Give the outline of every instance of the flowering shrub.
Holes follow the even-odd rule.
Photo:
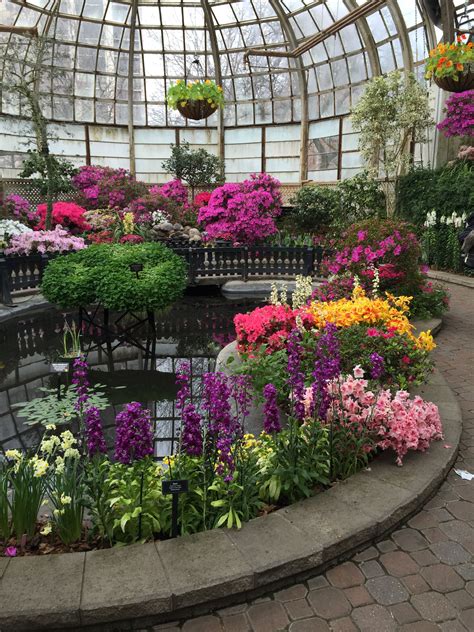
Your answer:
[[[139,244],[144,242],[144,238],[142,236],[134,234],[126,234],[120,238],[119,243],[126,244]]]
[[[168,198],[172,200],[178,204],[187,204],[188,200],[188,196],[187,189],[179,178],[170,181],[161,186],[151,187],[150,192],[153,193],[158,193],[164,197]]]
[[[366,434],[363,449],[371,452],[377,447],[383,450],[390,448],[394,450],[397,456],[397,464],[402,465],[403,458],[409,450],[426,451],[432,441],[442,437],[442,429],[438,409],[434,404],[424,401],[419,395],[412,399],[407,391],[397,391],[394,395],[388,390],[383,390],[376,394],[369,390],[369,382],[362,377],[364,373],[356,368],[354,372],[358,377],[351,375],[337,378],[329,383],[328,388],[331,398],[331,404],[328,411],[327,422],[336,421],[350,427],[352,432],[358,435]]]
[[[235,244],[242,243],[255,243],[273,234],[277,231],[275,220],[281,212],[281,204],[280,183],[269,175],[263,174],[252,174],[249,180],[245,180],[241,183],[229,183],[217,188],[212,192],[208,205],[201,208],[198,215],[198,222],[204,225],[209,240],[216,239],[232,240]]]
[[[238,348],[244,358],[243,371],[251,375],[257,392],[262,392],[264,385],[271,382],[278,388],[280,398],[287,399],[288,391],[285,380],[287,365],[296,345],[299,349],[301,369],[300,392],[306,386],[314,370],[315,357],[322,354],[328,357],[332,355],[325,346],[324,353],[317,350],[327,337],[327,328],[332,326],[331,335],[338,347],[339,360],[338,365],[342,372],[350,372],[355,364],[360,364],[376,382],[388,385],[405,387],[409,384],[422,382],[431,369],[429,354],[435,345],[430,332],[423,332],[416,337],[407,316],[409,297],[369,298],[360,287],[355,289],[351,297],[327,302],[315,301],[296,310],[292,310],[287,306],[259,308],[245,315],[237,315],[235,319]],[[296,343],[291,328],[295,322],[301,338]]]
[[[461,76],[470,70],[470,66],[474,64],[474,43],[465,41],[468,37],[464,34],[460,34],[454,43],[441,43],[435,48],[430,51],[426,66],[426,78],[439,77],[437,78],[451,77],[454,81],[458,81]]]
[[[211,192],[205,191],[196,195],[193,201],[193,206],[194,204],[195,208],[199,210],[201,208],[208,205],[209,202],[211,197]]]
[[[32,231],[32,229],[18,221],[7,219],[5,220],[0,220],[0,248],[7,246],[11,238],[18,235]]]
[[[67,231],[58,225],[53,231],[34,231],[23,233],[12,238],[8,247],[4,252],[9,255],[27,255],[35,253],[62,253],[70,251],[78,251],[86,248],[85,240],[80,237],[71,236]]]
[[[251,353],[259,349],[262,345],[266,345],[267,352],[270,353],[278,349],[284,348],[287,337],[296,324],[296,315],[290,307],[285,305],[276,306],[272,305],[257,308],[249,313],[235,315],[234,320],[239,350],[247,353]]]
[[[91,230],[98,231],[104,231],[113,228],[116,223],[120,219],[120,215],[112,209],[97,209],[84,212],[84,219],[89,225]]]
[[[474,137],[474,90],[469,90],[458,93],[453,93],[446,102],[446,118],[437,124],[437,128],[443,132],[446,137],[458,136],[463,137]],[[473,56],[473,65],[474,63],[474,54]]]
[[[126,169],[114,169],[110,167],[94,166],[83,166],[72,179],[72,183],[80,193],[80,204],[89,210],[103,208],[124,209],[133,200],[147,193],[147,187],[145,183],[138,181]]]
[[[52,219],[52,226],[60,226],[65,228],[74,234],[81,233],[90,229],[91,227],[86,220],[85,215],[86,209],[72,202],[56,202],[53,204]],[[35,226],[35,230],[43,230],[45,227],[45,223],[47,211],[47,204],[42,204],[37,206],[37,212],[39,220],[37,225]]]
[[[5,197],[3,204],[3,208],[7,214],[13,217],[17,220],[29,226],[33,227],[38,221],[37,215],[34,210],[31,209],[30,204],[26,199],[18,195],[12,194]]]
[[[353,275],[358,275],[362,283],[374,277],[374,268],[377,267],[381,290],[395,289],[397,294],[403,294],[410,295],[419,288],[423,280],[419,267],[419,261],[421,254],[421,249],[416,236],[409,224],[393,220],[369,220],[355,225],[348,230],[336,244],[337,253],[328,260],[327,267],[332,274],[337,274],[349,272]]]

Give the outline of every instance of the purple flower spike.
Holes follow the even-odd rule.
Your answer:
[[[177,408],[180,412],[182,421],[181,440],[181,444],[184,451],[191,456],[200,456],[203,450],[202,435],[202,419],[195,406],[190,400],[191,396],[190,383],[190,367],[189,363],[183,363],[179,368],[179,372],[177,375],[177,384],[179,388],[177,395]]]
[[[318,339],[315,354],[315,361],[313,375],[314,382],[312,386],[313,394],[313,407],[312,414],[316,414],[321,419],[325,419],[330,403],[330,397],[327,388],[327,382],[339,376],[341,362],[339,348],[339,342],[337,336],[337,327],[332,323],[328,323]]]
[[[73,372],[72,383],[76,385],[77,400],[75,404],[75,408],[78,412],[82,411],[84,404],[89,400],[89,392],[88,390],[90,385],[88,379],[88,365],[85,357],[82,355],[74,360],[73,367]]]
[[[99,409],[96,407],[91,407],[86,410],[84,423],[85,429],[85,435],[87,447],[90,456],[94,456],[96,454],[107,454],[107,449],[105,439],[103,433]]]
[[[381,378],[385,371],[384,358],[375,352],[370,355],[371,369],[370,374],[372,379],[377,380]]]
[[[301,369],[300,345],[301,337],[298,330],[294,329],[290,334],[288,338],[287,350],[288,354],[288,363],[287,367],[289,376],[287,381],[290,387],[293,400],[294,415],[299,421],[303,421],[305,416],[305,410],[303,401],[305,393],[304,374]]]
[[[121,463],[125,464],[129,464],[136,460],[142,459],[153,454],[153,436],[151,419],[149,410],[142,407],[140,403],[136,402],[132,402],[125,405],[121,413],[117,414],[116,421],[115,459]]]
[[[277,388],[272,384],[270,383],[264,386],[263,394],[265,399],[264,410],[264,418],[263,427],[265,432],[269,434],[276,432],[280,432],[281,428],[280,419],[280,414],[277,402]]]

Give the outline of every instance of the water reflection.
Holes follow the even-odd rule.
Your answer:
[[[229,301],[220,296],[198,296],[188,295],[166,312],[156,317],[156,333],[153,339],[154,352],[152,356],[145,350],[123,340],[119,335],[103,336],[103,330],[89,326],[84,330],[83,343],[88,353],[88,362],[92,368],[91,381],[105,385],[112,404],[102,415],[108,445],[113,446],[115,416],[124,402],[139,401],[150,409],[155,423],[155,447],[158,458],[170,453],[175,449],[179,425],[175,407],[175,377],[177,365],[185,360],[191,363],[193,396],[199,403],[201,375],[213,369],[219,350],[233,338],[233,318],[235,314],[251,309],[258,304],[251,300]],[[34,449],[40,441],[42,432],[40,427],[26,425],[25,420],[19,417],[15,404],[40,396],[39,387],[55,387],[57,377],[50,373],[50,363],[56,360],[62,348],[62,334],[65,320],[71,324],[78,321],[78,314],[62,312],[52,309],[36,315],[0,326],[0,452],[13,448]],[[133,332],[142,342],[146,339],[146,324],[143,330]],[[114,389],[123,385],[126,389]]]

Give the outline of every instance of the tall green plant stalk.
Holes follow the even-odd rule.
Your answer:
[[[10,534],[9,512],[8,495],[8,474],[6,466],[0,466],[0,539],[7,540]]]
[[[30,459],[21,458],[10,471],[10,479],[12,490],[12,495],[8,502],[10,508],[12,519],[12,530],[19,540],[25,533],[30,537],[34,534],[38,515],[45,492],[46,482],[46,475],[38,475]]]

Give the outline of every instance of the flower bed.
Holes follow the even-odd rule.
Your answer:
[[[4,556],[101,547],[170,536],[171,528],[171,500],[162,491],[162,481],[187,479],[190,491],[180,498],[180,534],[187,534],[219,527],[239,527],[252,518],[324,490],[332,481],[349,477],[363,467],[380,451],[391,449],[399,466],[409,451],[426,451],[432,441],[441,438],[441,424],[437,407],[419,397],[411,398],[403,385],[422,381],[430,369],[428,352],[435,345],[428,331],[415,337],[406,317],[407,298],[368,299],[359,287],[351,300],[305,303],[302,290],[296,307],[270,305],[269,317],[257,318],[257,326],[252,325],[252,314],[237,318],[240,347],[251,351],[240,373],[229,376],[220,372],[204,374],[202,384],[203,395],[200,407],[192,400],[189,367],[181,365],[176,404],[183,422],[178,451],[161,465],[153,460],[153,435],[149,412],[139,402],[126,403],[117,416],[114,455],[108,457],[100,414],[109,405],[102,393],[89,386],[87,363],[80,357],[74,364],[73,384],[58,401],[55,392],[25,406],[22,413],[29,421],[46,425],[45,435],[35,455],[10,451],[0,473],[0,493],[3,497],[0,527]],[[254,393],[262,392],[264,433],[257,437],[244,432]],[[52,510],[38,522],[42,499],[47,498]],[[78,422],[79,432],[75,435],[59,424]],[[276,336],[274,345],[267,345],[265,332]],[[264,388],[259,381],[259,366],[264,368]],[[83,520],[87,508],[87,530]]]

